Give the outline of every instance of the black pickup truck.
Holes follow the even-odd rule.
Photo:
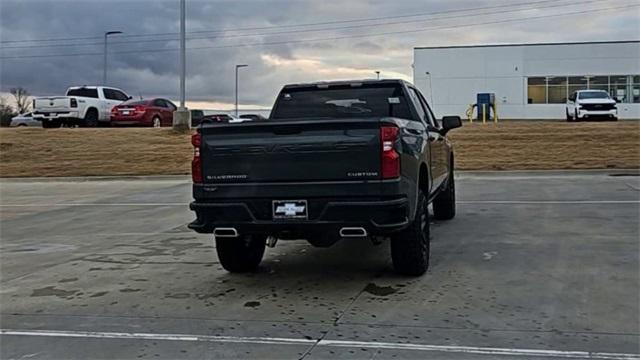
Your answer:
[[[194,202],[189,205],[198,218],[188,226],[198,233],[214,233],[219,260],[224,268],[232,272],[253,271],[259,266],[266,245],[274,246],[277,239],[305,239],[315,246],[329,246],[341,239],[369,238],[375,242],[389,238],[394,269],[400,274],[421,275],[427,270],[429,261],[429,203],[433,203],[433,214],[436,219],[450,219],[455,216],[454,157],[451,144],[446,137],[447,131],[461,126],[460,117],[452,116],[437,120],[420,92],[410,83],[400,80],[365,80],[286,85],[279,94],[269,119],[265,121],[230,124],[203,123],[192,137],[194,152],[192,168]]]

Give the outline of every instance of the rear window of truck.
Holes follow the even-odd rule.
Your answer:
[[[67,91],[67,96],[87,97],[88,98],[98,98],[98,94],[97,89],[85,88],[80,88],[76,89],[71,89]]]
[[[285,89],[280,93],[270,118],[279,120],[286,119],[319,118],[356,118],[379,117],[394,117],[411,119],[412,117],[401,87],[395,84],[382,85],[378,84],[370,86],[364,85],[354,87],[347,85],[334,86],[323,88],[321,86]]]

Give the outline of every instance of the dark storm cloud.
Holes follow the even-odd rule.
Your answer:
[[[290,40],[312,39],[417,28],[468,23],[474,19],[463,18],[440,21],[436,17],[408,25],[373,25],[369,27],[352,29],[332,29],[316,32],[259,35],[263,33],[293,29],[251,30],[243,32],[255,36],[233,37],[239,32],[199,33],[188,35],[203,38],[188,42],[189,47],[223,47],[215,49],[189,50],[188,55],[187,96],[189,100],[232,103],[234,87],[234,65],[239,63],[251,65],[241,70],[242,99],[244,103],[270,105],[276,92],[284,83],[319,80],[325,78],[365,77],[375,69],[390,74],[411,76],[412,46],[453,44],[574,40],[600,40],[624,38],[634,20],[618,15],[621,21],[604,21],[577,32],[571,22],[552,21],[436,31],[329,41],[313,41],[264,46],[224,47],[233,45],[280,42]],[[94,56],[53,57],[0,60],[0,92],[14,86],[23,86],[36,95],[60,94],[70,85],[99,83],[102,76],[102,34],[108,30],[122,30],[126,35],[141,34],[176,33],[179,27],[178,0],[143,1],[0,0],[0,41],[12,40],[81,37],[99,37],[81,42],[98,44],[86,46],[8,49],[12,46],[42,45],[47,43],[3,43],[0,57],[59,54],[98,54]],[[216,29],[255,28],[282,25],[411,14],[513,3],[503,0],[422,1],[418,0],[391,1],[385,0],[316,1],[309,0],[241,1],[187,1],[187,31],[200,31]],[[173,49],[178,48],[177,35],[162,36],[172,41],[152,42],[135,41],[159,38],[116,36],[110,37],[109,73],[110,85],[121,87],[133,95],[160,96],[176,99],[178,90],[178,51],[144,52],[148,50]],[[620,3],[602,0],[603,5]]]

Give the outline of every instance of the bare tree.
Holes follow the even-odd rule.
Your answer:
[[[9,126],[12,117],[16,115],[13,111],[13,109],[6,103],[6,99],[2,96],[0,96],[0,126],[4,127]]]
[[[29,97],[30,95],[27,90],[21,87],[11,88],[10,93],[14,96],[16,104],[16,109],[20,115],[21,114],[29,111],[30,106]]]

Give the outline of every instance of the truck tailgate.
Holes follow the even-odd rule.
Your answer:
[[[201,153],[204,183],[234,183],[308,181],[371,180],[380,178],[380,145],[379,130],[380,122],[378,118],[358,119],[250,122],[235,124],[210,125],[201,127],[202,141]]]
[[[49,98],[35,98],[35,110],[44,112],[68,111],[70,106],[70,97],[51,97]]]

